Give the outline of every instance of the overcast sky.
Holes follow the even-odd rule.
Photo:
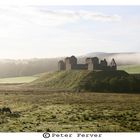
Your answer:
[[[75,55],[81,55],[92,52],[140,52],[140,6],[75,6],[61,6],[29,5],[20,5],[16,6],[12,5],[4,5],[0,7],[0,58],[38,58],[53,57]]]

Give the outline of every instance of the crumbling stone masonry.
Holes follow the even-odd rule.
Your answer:
[[[85,63],[86,64],[77,64],[77,58],[74,56],[70,56],[72,57],[66,57],[64,61],[62,60],[61,59],[58,63],[58,69],[59,71],[64,70],[92,70],[90,71],[97,70],[117,70],[117,65],[114,59],[113,58],[111,62],[109,66],[106,60],[106,59],[99,61],[99,58],[97,57],[92,57],[86,58]]]

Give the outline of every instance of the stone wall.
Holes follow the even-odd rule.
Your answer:
[[[72,57],[66,57],[64,61],[62,60],[61,59],[58,63],[58,70],[87,70],[85,69],[90,70],[117,70],[117,65],[114,59],[113,58],[109,66],[108,65],[107,61],[105,60],[107,59],[101,60],[99,63],[99,58],[97,57],[86,58],[85,63],[86,64],[77,64],[77,58],[74,56],[70,56]]]

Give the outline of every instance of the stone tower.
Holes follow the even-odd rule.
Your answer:
[[[59,71],[64,70],[65,70],[65,64],[63,60],[60,60],[58,63],[58,69]]]
[[[107,68],[107,63],[106,59],[102,60],[100,62],[100,69],[102,70],[106,70]]]
[[[94,57],[90,58],[87,58],[86,61],[87,65],[88,63],[88,70],[97,70],[99,67],[99,61],[98,57]]]
[[[112,70],[117,70],[117,65],[114,59],[114,57],[111,61],[110,66]]]
[[[66,70],[69,70],[74,69],[77,64],[77,58],[74,56],[70,56],[72,57],[66,57],[65,60]]]

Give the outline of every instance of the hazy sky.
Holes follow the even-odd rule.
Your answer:
[[[62,6],[28,5],[21,5],[17,6],[11,5],[6,6],[2,5],[4,6],[0,6],[0,58],[16,58],[53,57],[75,55],[81,55],[92,52],[140,52],[140,6]]]

